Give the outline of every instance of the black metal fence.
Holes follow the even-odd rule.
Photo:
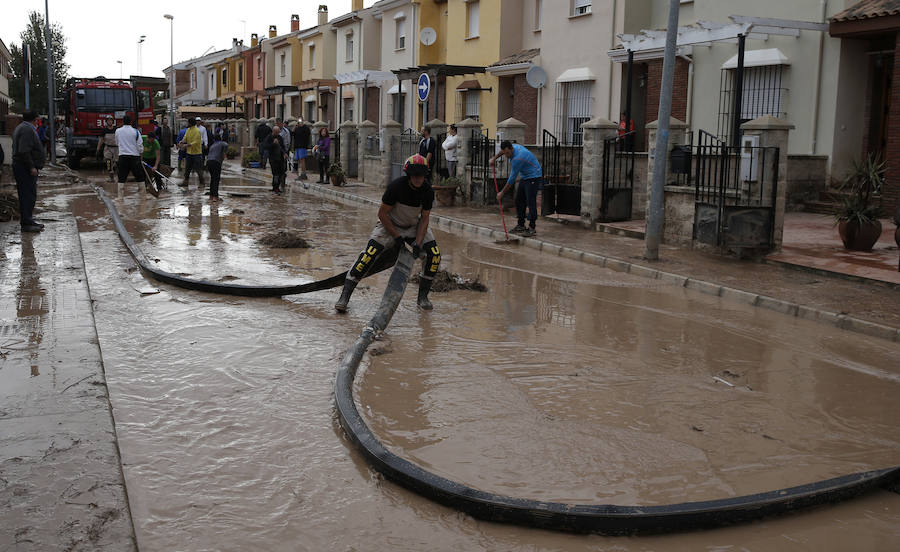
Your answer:
[[[698,142],[693,149],[692,174],[695,187],[695,215],[694,238],[703,243],[733,248],[771,249],[774,245],[775,213],[778,183],[778,163],[780,152],[777,147],[759,147],[752,137],[744,136],[740,147],[730,146],[713,135],[701,130],[698,134]]]
[[[413,129],[406,129],[399,135],[392,137],[391,152],[391,165],[392,169],[391,176],[392,180],[398,178],[402,175],[402,171],[403,165],[407,158],[418,152],[418,146],[421,139],[421,135]]]
[[[631,143],[633,139],[634,131],[605,140],[602,174],[602,187],[600,220],[610,222],[630,220],[632,211],[635,156]]]
[[[496,177],[497,187],[502,187],[505,183],[509,176],[509,164],[503,156],[499,158],[493,167],[489,164],[490,159],[498,152],[499,143],[495,139],[491,139],[481,132],[473,131],[469,146],[469,169],[471,177],[470,192],[469,196],[473,202],[479,202],[483,205],[496,204],[496,191],[494,181]],[[509,194],[505,197],[513,197],[513,194]]]
[[[541,152],[541,160],[544,176],[544,180],[542,196],[542,215],[555,214],[581,216],[581,179],[583,148],[580,144],[576,145],[563,143],[554,135],[545,129],[543,133]]]
[[[358,144],[359,138],[359,134],[357,130],[350,130],[348,133],[348,153],[347,157],[348,161],[348,165],[346,168],[347,175],[351,177],[356,177],[359,173]]]

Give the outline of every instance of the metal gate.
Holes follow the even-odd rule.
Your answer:
[[[357,130],[352,130],[348,132],[348,165],[346,168],[347,175],[350,177],[357,177],[359,173],[358,170],[358,143],[359,135]]]
[[[403,165],[406,159],[418,152],[418,145],[421,139],[420,134],[413,129],[406,129],[399,135],[392,137],[391,152],[391,181],[402,176]]]
[[[332,134],[331,139],[331,145],[330,162],[340,162],[341,156],[341,136],[342,132],[340,128]]]
[[[774,245],[775,209],[777,193],[779,147],[759,147],[752,136],[743,137],[740,147],[729,146],[713,135],[699,130],[694,171],[696,208],[695,213],[694,238],[702,243],[729,248],[772,249]]]
[[[625,134],[604,140],[604,153],[602,171],[602,187],[600,220],[606,222],[626,221],[631,219],[632,212],[635,157],[634,153],[629,145],[633,139],[634,131]]]
[[[489,161],[497,152],[498,142],[477,131],[473,131],[472,138],[469,143],[469,169],[471,177],[470,192],[469,196],[473,202],[478,202],[482,205],[488,205],[496,203],[496,188],[494,182],[495,177],[497,181],[497,187],[503,187],[509,175],[509,164],[506,158],[501,156],[492,168]],[[514,202],[514,194],[505,195],[510,203]]]
[[[581,216],[581,177],[582,155],[583,149],[581,145],[562,144],[550,131],[544,130],[541,151],[541,160],[544,177],[541,215],[546,216],[554,213],[564,215]]]

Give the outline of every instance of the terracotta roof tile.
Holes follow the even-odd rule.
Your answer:
[[[534,49],[523,50],[510,55],[490,65],[489,67],[495,67],[527,62],[541,53],[539,47]],[[900,0],[897,0],[899,4]]]
[[[837,14],[830,20],[833,22],[859,20],[896,15],[900,14],[900,0],[861,0],[861,1]]]

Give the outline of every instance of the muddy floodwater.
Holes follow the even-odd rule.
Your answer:
[[[538,500],[651,505],[744,495],[900,463],[900,367],[898,345],[650,280],[542,254],[524,246],[499,246],[487,238],[436,231],[445,270],[484,282],[489,292],[433,293],[434,311],[418,311],[412,283],[384,337],[365,358],[355,388],[360,413],[392,451],[442,476],[486,491]],[[386,283],[387,272],[362,282],[343,317],[332,310],[339,290],[270,299],[227,297],[188,291],[147,280],[136,270],[95,193],[85,189],[55,199],[76,214],[138,546],[143,551],[200,550],[450,550],[633,551],[658,550],[900,550],[900,495],[882,490],[842,504],[752,524],[702,532],[630,538],[574,535],[482,522],[433,503],[383,479],[353,449],[334,418],[332,384],[342,355],[371,317]],[[153,198],[133,185],[104,184],[138,245],[161,269],[203,279],[240,283],[291,284],[320,279],[347,269],[375,223],[375,207],[339,203],[298,189],[276,197],[262,184],[230,176],[223,181],[224,201],[213,205],[192,186]],[[259,236],[282,229],[299,230],[311,248],[274,250],[258,243]],[[250,192],[248,197],[227,196],[228,189]]]

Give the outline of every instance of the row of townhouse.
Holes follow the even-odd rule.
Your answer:
[[[582,123],[597,117],[619,122],[629,110],[638,149],[647,145],[644,127],[657,118],[663,51],[658,40],[667,23],[669,0],[380,0],[365,10],[361,0],[353,0],[353,11],[329,20],[327,5],[318,5],[316,26],[301,30],[299,15],[292,15],[289,33],[279,35],[274,24],[263,40],[254,35],[249,48],[234,40],[232,48],[167,68],[176,72],[176,103],[216,102],[234,107],[246,117],[284,117],[326,122],[333,130],[344,121],[381,123],[392,119],[411,129],[435,118],[450,123],[468,118],[478,120],[489,137],[497,134],[497,123],[513,117],[526,125],[526,142],[536,144],[549,132],[563,143],[580,144]],[[898,10],[898,0],[680,0],[680,23],[684,36],[708,33],[711,38],[679,45],[675,76],[674,118],[727,140],[735,122],[734,106],[738,37],[721,35],[740,21],[755,23],[746,35],[740,122],[771,114],[792,124],[788,153],[812,162],[816,178],[837,177],[867,150],[885,154],[892,149],[888,121],[892,84]],[[416,99],[416,84],[422,72],[430,75],[431,89],[426,102]],[[844,30],[848,23],[863,22],[864,30]]]

